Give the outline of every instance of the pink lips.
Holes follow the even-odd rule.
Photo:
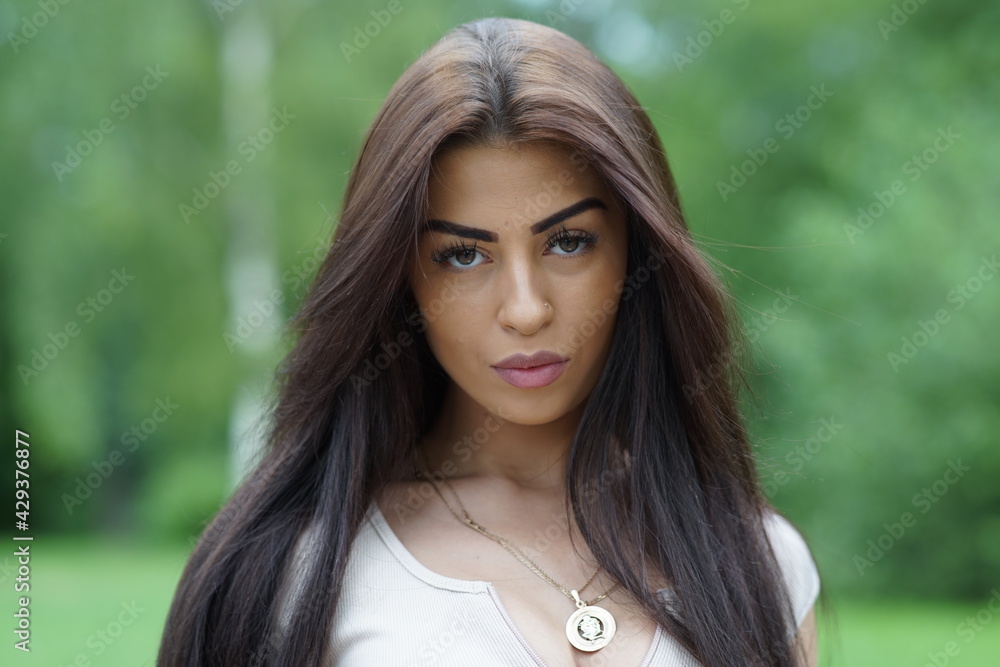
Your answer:
[[[563,372],[569,360],[557,354],[547,351],[541,351],[531,355],[517,354],[509,356],[493,366],[498,375],[508,383],[519,388],[535,388],[547,386],[556,380]]]

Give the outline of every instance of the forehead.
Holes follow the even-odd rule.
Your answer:
[[[569,147],[552,143],[533,143],[511,148],[497,148],[482,146],[469,146],[451,149],[435,157],[428,185],[428,217],[450,220],[473,220],[482,225],[501,224],[508,220],[522,218],[529,222],[540,219],[548,213],[587,197],[608,198],[607,188],[596,171]]]

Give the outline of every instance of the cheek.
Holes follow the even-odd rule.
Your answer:
[[[462,342],[461,330],[455,326],[453,317],[450,309],[446,308],[436,314],[429,311],[426,315],[426,325],[425,334],[431,348],[439,358],[450,353],[454,355],[455,346]]]
[[[424,333],[429,348],[437,361],[449,377],[463,385],[472,381],[481,372],[478,341],[481,337],[474,335],[465,324],[468,319],[452,317],[454,310],[447,311],[429,323]]]
[[[440,363],[447,369],[466,364],[475,357],[473,344],[479,337],[477,333],[482,321],[475,313],[472,305],[458,296],[444,281],[425,281],[414,293],[424,321],[424,335],[431,350]]]
[[[419,269],[410,277],[409,285],[419,311],[419,315],[424,324],[424,329],[429,341],[441,325],[441,321],[448,318],[450,308],[453,304],[445,291],[445,282],[436,277],[431,268],[424,268],[426,275],[420,273]]]
[[[621,291],[618,286],[625,276],[625,265],[614,261],[606,261],[582,277],[583,279],[574,281],[570,288],[572,292],[572,302],[583,305],[580,311],[591,310],[605,308],[606,301],[611,300],[615,305],[619,302]]]
[[[570,308],[572,320],[569,324],[570,345],[576,348],[579,353],[595,361],[606,353],[613,335],[622,293],[617,286],[625,276],[624,266],[619,267],[615,262],[609,262],[598,270],[588,273],[585,279],[576,281],[565,294],[564,307]]]

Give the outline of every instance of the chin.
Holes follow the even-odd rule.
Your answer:
[[[552,423],[564,417],[576,407],[567,396],[553,396],[545,397],[541,392],[545,390],[531,390],[535,393],[513,389],[512,390],[523,393],[523,396],[511,398],[505,397],[494,400],[492,404],[500,406],[492,411],[500,413],[507,422],[528,426],[537,426]]]

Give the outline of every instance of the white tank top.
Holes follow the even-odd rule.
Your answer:
[[[490,582],[454,579],[435,573],[421,564],[403,545],[373,501],[351,550],[330,640],[337,667],[547,667],[516,626]],[[805,541],[788,521],[774,513],[765,524],[792,602],[797,629],[818,597],[820,583],[818,573]],[[658,625],[641,667],[701,667],[692,655]],[[312,544],[313,532],[307,530],[294,555],[293,573],[301,573]],[[661,589],[660,594],[669,599],[669,589]],[[293,581],[297,594],[300,580]],[[789,628],[790,640],[796,628]]]

